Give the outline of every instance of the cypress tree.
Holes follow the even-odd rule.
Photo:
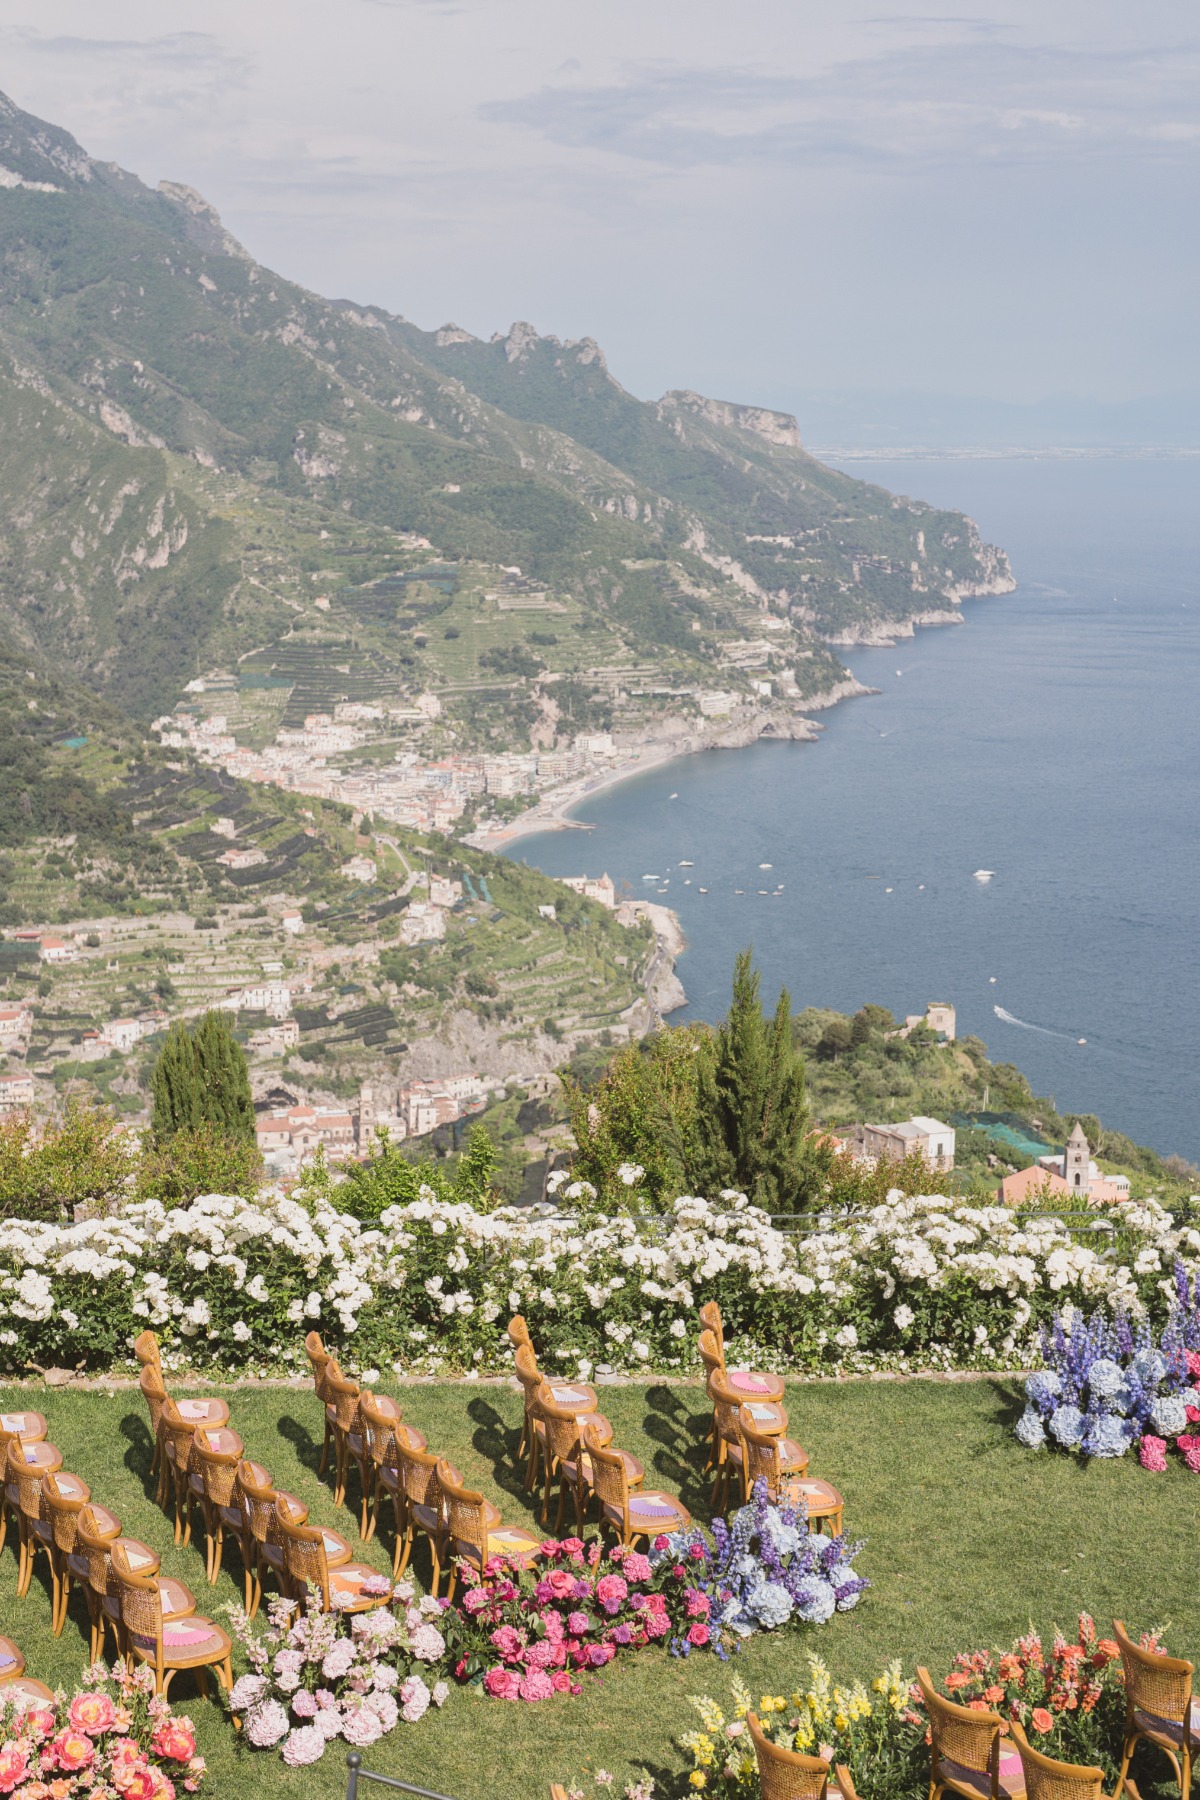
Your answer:
[[[696,1191],[712,1194],[726,1187],[741,1190],[771,1213],[795,1211],[814,1193],[819,1161],[808,1140],[809,1116],[805,1095],[804,1064],[793,1043],[789,995],[783,989],[772,1020],[766,1018],[761,1008],[759,978],[748,949],[736,958],[731,1010],[716,1034],[711,1056],[704,1058],[698,1071]]]
[[[183,1021],[177,1020],[171,1026],[153,1071],[152,1082],[153,1105],[152,1127],[157,1137],[166,1138],[178,1131],[196,1128],[201,1119],[193,1042]]]
[[[181,1020],[172,1025],[154,1070],[152,1126],[157,1137],[165,1140],[180,1131],[191,1131],[207,1123],[224,1137],[253,1139],[255,1127],[249,1076],[244,1053],[234,1037],[227,1015],[212,1010],[204,1015],[193,1036]]]
[[[233,1138],[254,1136],[255,1118],[248,1069],[244,1053],[234,1036],[228,1014],[210,1009],[201,1019],[193,1041],[203,1117],[225,1135]]]

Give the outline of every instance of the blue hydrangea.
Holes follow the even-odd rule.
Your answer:
[[[1182,1395],[1160,1394],[1150,1409],[1149,1418],[1155,1434],[1165,1438],[1171,1438],[1185,1431],[1188,1423],[1186,1403]]]
[[[1157,1387],[1168,1369],[1165,1359],[1157,1350],[1143,1349],[1133,1357],[1133,1367],[1144,1386],[1151,1388]]]
[[[835,1592],[837,1610],[843,1611],[852,1609],[857,1603],[860,1595],[867,1585],[863,1578],[855,1575],[849,1565],[839,1564],[828,1571],[828,1580]]]
[[[1056,1372],[1049,1370],[1036,1372],[1027,1378],[1026,1389],[1028,1401],[1038,1408],[1049,1409],[1054,1401],[1061,1395],[1062,1389],[1061,1379]]]
[[[1050,1429],[1057,1442],[1064,1448],[1072,1449],[1078,1447],[1082,1440],[1084,1424],[1084,1416],[1078,1407],[1070,1405],[1061,1405],[1053,1413],[1050,1420]]]
[[[1108,1358],[1099,1358],[1092,1364],[1088,1373],[1088,1381],[1092,1396],[1104,1400],[1114,1399],[1125,1383],[1122,1371],[1116,1362]]]
[[[837,1593],[829,1581],[814,1575],[805,1578],[796,1584],[794,1592],[796,1617],[804,1622],[812,1624],[823,1624],[833,1615],[837,1604]]]
[[[1035,1407],[1028,1406],[1015,1427],[1015,1434],[1019,1442],[1027,1448],[1038,1448],[1046,1443],[1046,1434],[1041,1416]]]
[[[1085,1450],[1090,1456],[1110,1458],[1124,1455],[1132,1442],[1133,1432],[1129,1423],[1111,1414],[1102,1413],[1092,1416],[1086,1437]]]
[[[1189,1387],[1182,1390],[1181,1397],[1186,1405],[1200,1410],[1200,1390],[1195,1387]]]
[[[786,1587],[780,1582],[766,1581],[753,1589],[746,1599],[745,1608],[763,1629],[775,1629],[785,1624],[792,1615],[793,1600]],[[824,1616],[828,1617],[833,1610],[832,1604]]]
[[[777,1556],[781,1559],[788,1557],[800,1549],[803,1536],[807,1538],[807,1531],[803,1535],[797,1525],[785,1523],[778,1512],[775,1511],[768,1515],[768,1534]]]
[[[1129,1415],[1138,1411],[1142,1398],[1141,1385],[1136,1380],[1125,1378],[1110,1403],[1113,1410],[1123,1415]]]

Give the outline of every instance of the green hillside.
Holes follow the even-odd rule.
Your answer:
[[[801,696],[841,673],[816,637],[904,618],[1006,579],[1003,557],[981,545],[969,520],[892,497],[823,468],[800,450],[792,421],[679,393],[651,405],[634,400],[612,379],[591,342],[564,346],[519,327],[489,346],[452,331],[427,334],[379,312],[324,300],[254,263],[192,190],[166,183],[154,191],[0,97],[0,158],[22,185],[0,189],[0,609],[16,639],[70,655],[81,677],[146,719],[170,706],[189,677],[286,633],[314,568],[312,547],[339,526],[426,540],[435,554],[494,574],[513,567],[585,609],[608,660],[636,664],[674,655],[689,680],[726,678],[729,644],[756,638],[765,609],[791,622],[774,661],[813,660],[798,676]]]

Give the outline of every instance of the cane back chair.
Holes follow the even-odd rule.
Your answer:
[[[49,1528],[49,1552],[55,1579],[56,1604],[52,1616],[52,1635],[60,1637],[67,1615],[71,1585],[78,1577],[70,1562],[76,1550],[79,1514],[90,1499],[90,1490],[78,1476],[60,1472],[48,1472],[41,1481],[41,1516]]]
[[[120,1608],[121,1621],[128,1657],[153,1667],[156,1694],[165,1695],[172,1679],[182,1668],[195,1671],[202,1695],[208,1696],[207,1671],[211,1666],[227,1692],[232,1689],[231,1640],[216,1623],[193,1612],[185,1617],[168,1615],[166,1585],[157,1575],[135,1572],[122,1542],[112,1545],[110,1564]]]
[[[269,1472],[260,1465],[244,1460],[239,1464],[236,1490],[243,1521],[243,1551],[244,1565],[253,1569],[253,1580],[246,1608],[249,1618],[255,1618],[261,1603],[264,1576],[271,1573],[282,1591],[286,1596],[287,1584],[282,1534],[275,1509],[281,1497],[287,1502],[291,1523],[306,1524],[309,1510],[292,1495],[279,1495],[272,1485]]]
[[[571,1493],[575,1508],[577,1531],[581,1536],[593,1489],[591,1461],[582,1441],[580,1416],[572,1410],[555,1404],[549,1384],[543,1382],[539,1390],[537,1408],[545,1433],[545,1482],[541,1520],[547,1521],[551,1488],[557,1475],[559,1491],[556,1531],[561,1530],[567,1492]],[[624,1463],[630,1492],[641,1488],[646,1474],[642,1463],[630,1453],[613,1449]]]
[[[457,1472],[443,1459],[438,1459],[436,1471],[444,1512],[443,1556],[449,1567],[448,1597],[453,1600],[457,1578],[458,1560],[469,1562],[481,1573],[491,1557],[505,1557],[526,1569],[540,1548],[540,1540],[524,1528],[503,1525],[498,1509],[480,1493],[463,1486]]]
[[[1072,1765],[1055,1760],[1034,1749],[1029,1743],[1019,1722],[1010,1721],[1010,1732],[1020,1757],[1028,1800],[1106,1800],[1103,1793],[1104,1773],[1100,1767]]]
[[[1188,1800],[1194,1764],[1200,1744],[1200,1703],[1192,1698],[1194,1664],[1141,1647],[1130,1638],[1123,1621],[1114,1620],[1114,1634],[1120,1651],[1125,1679],[1126,1719],[1122,1761],[1115,1792],[1117,1796],[1128,1785],[1127,1772],[1136,1744],[1143,1739],[1165,1752],[1173,1767],[1183,1800]]]
[[[27,1446],[22,1438],[9,1438],[5,1474],[5,1491],[11,1505],[15,1502],[15,1512],[19,1535],[19,1563],[16,1593],[18,1598],[24,1598],[28,1592],[38,1551],[44,1552],[50,1565],[53,1591],[52,1613],[56,1615],[59,1603],[59,1582],[51,1551],[52,1535],[48,1521],[42,1517],[42,1482],[45,1474],[57,1472],[62,1466],[62,1455],[45,1442]]]
[[[45,1441],[48,1429],[46,1418],[38,1412],[28,1411],[0,1414],[0,1552],[4,1547],[10,1515],[17,1521],[18,1505],[16,1490],[7,1473],[9,1444],[14,1439],[30,1443]]]
[[[367,1564],[354,1562],[350,1545],[340,1534],[293,1522],[287,1500],[279,1496],[275,1510],[282,1541],[288,1593],[306,1612],[314,1600],[321,1612],[359,1613],[391,1602],[393,1585],[388,1580],[382,1594],[370,1590],[380,1582],[379,1572]]]
[[[807,1454],[794,1440],[767,1436],[754,1428],[743,1407],[741,1426],[744,1451],[745,1494],[751,1494],[758,1480],[765,1479],[769,1496],[777,1502],[795,1507],[803,1503],[810,1530],[827,1524],[831,1537],[842,1535],[845,1503],[839,1491],[830,1483],[807,1475]]]
[[[586,1426],[583,1435],[583,1443],[591,1465],[591,1485],[599,1503],[601,1530],[609,1529],[625,1547],[629,1547],[641,1537],[651,1539],[660,1533],[670,1533],[689,1525],[691,1515],[682,1504],[664,1492],[657,1490],[630,1491],[628,1471],[622,1453],[602,1444],[592,1427]]]
[[[716,1301],[708,1301],[700,1308],[699,1315],[702,1331],[710,1333],[717,1353],[720,1367],[726,1371],[732,1384],[743,1399],[782,1400],[785,1385],[781,1377],[774,1374],[737,1367],[729,1369],[727,1365],[727,1349],[720,1309]]]
[[[969,1800],[1012,1800],[1025,1794],[1021,1757],[1015,1749],[1005,1749],[1000,1715],[990,1711],[978,1711],[945,1699],[934,1686],[927,1670],[919,1665],[917,1675],[929,1721],[931,1752],[930,1800],[937,1800],[948,1790]]]
[[[831,1780],[831,1765],[823,1758],[800,1753],[776,1744],[764,1733],[756,1713],[748,1712],[746,1722],[755,1751],[762,1800],[838,1800],[858,1800],[848,1768],[839,1764]]]

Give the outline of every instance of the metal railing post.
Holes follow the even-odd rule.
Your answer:
[[[357,1800],[358,1794],[358,1781],[362,1758],[357,1752],[350,1752],[345,1759],[348,1772],[346,1800]]]

